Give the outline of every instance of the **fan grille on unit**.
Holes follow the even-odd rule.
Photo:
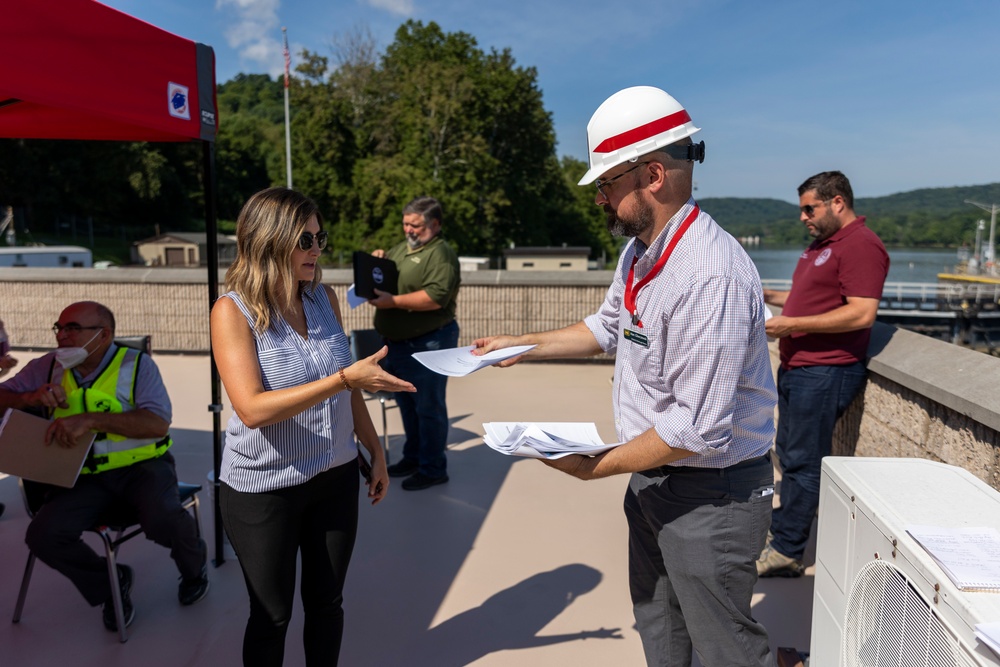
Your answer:
[[[842,660],[843,667],[973,667],[977,664],[931,606],[927,600],[901,571],[891,564],[881,560],[874,560],[864,565],[859,572],[850,593],[845,617]]]

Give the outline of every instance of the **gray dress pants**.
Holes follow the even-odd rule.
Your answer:
[[[774,473],[768,456],[748,460],[723,469],[668,466],[633,474],[623,503],[629,526],[629,580],[634,613],[648,666],[689,667],[694,650],[705,667],[774,666],[765,628],[752,618],[750,606],[753,588],[757,580],[755,561],[763,547],[770,521]]]

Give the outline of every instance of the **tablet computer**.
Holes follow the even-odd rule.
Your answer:
[[[376,298],[375,289],[394,294],[398,292],[398,270],[394,261],[386,258],[378,258],[362,251],[354,251],[353,256],[353,262],[355,293],[366,299]]]

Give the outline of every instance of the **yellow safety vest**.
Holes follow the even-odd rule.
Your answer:
[[[124,404],[132,405],[134,401],[135,380],[141,353],[137,350],[120,347],[109,364],[94,381],[89,388],[80,388],[70,370],[64,370],[61,384],[67,395],[68,408],[57,408],[53,414],[54,418],[97,412],[122,413]],[[135,439],[112,433],[97,433],[89,455],[80,474],[91,474],[129,466],[135,463],[161,456],[173,444],[169,434],[159,441],[151,443],[144,439]]]

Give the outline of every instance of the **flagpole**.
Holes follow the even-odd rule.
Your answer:
[[[284,84],[285,135],[286,151],[286,164],[287,186],[290,190],[293,186],[292,181],[291,151],[290,128],[289,99],[290,56],[288,46],[286,27],[282,27],[283,39],[283,51],[285,67]]]

